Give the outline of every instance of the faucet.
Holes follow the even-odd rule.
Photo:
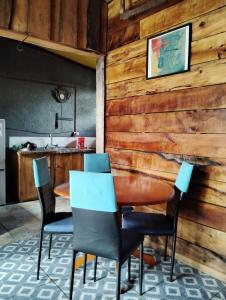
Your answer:
[[[49,145],[50,148],[55,147],[59,146],[56,144],[55,146],[53,143],[53,138],[52,133],[49,133],[50,143],[50,147]]]

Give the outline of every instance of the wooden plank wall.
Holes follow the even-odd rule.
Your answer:
[[[144,15],[128,20],[122,21],[119,17],[119,0],[115,0],[108,5],[108,49],[106,73],[106,119],[105,150],[110,153],[112,167],[116,174],[123,174],[131,176],[153,176],[174,183],[181,161],[185,159],[197,164],[192,181],[191,187],[181,211],[178,232],[177,258],[226,282],[226,123],[226,0],[185,0],[152,15]],[[146,41],[147,37],[181,25],[192,22],[191,70],[188,72],[149,80],[145,79],[146,53]],[[164,206],[141,208],[147,211],[164,211]],[[161,249],[162,240],[152,240],[152,245]]]
[[[0,28],[11,30],[17,32],[24,33],[35,37],[60,43],[80,49],[90,49],[105,53],[106,49],[106,32],[105,32],[107,16],[107,4],[102,0],[96,1],[95,14],[93,11],[93,0],[9,0],[0,0]]]

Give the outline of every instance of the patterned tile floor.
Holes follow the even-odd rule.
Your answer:
[[[4,215],[0,208],[0,223],[6,232],[0,231],[0,237],[3,236],[0,248],[0,300],[5,299],[14,299],[18,300],[29,299],[48,299],[59,300],[68,299],[71,253],[71,237],[67,235],[54,235],[50,261],[47,257],[48,236],[45,237],[44,248],[41,266],[41,274],[39,282],[36,279],[36,267],[39,237],[35,234],[39,231],[39,219],[33,203],[30,211],[35,219],[29,219],[28,223],[21,217],[18,221],[19,210],[17,209],[17,219],[13,220],[10,226],[6,227],[6,223],[2,222],[2,216],[7,214],[5,210]],[[124,293],[120,295],[122,300],[129,300],[142,299],[147,300],[154,299],[165,300],[190,299],[188,300],[208,299],[221,300],[226,299],[226,284],[219,281],[186,265],[177,262],[175,266],[175,271],[176,279],[173,283],[169,282],[169,275],[170,261],[164,262],[156,253],[158,262],[154,268],[145,265],[144,272],[143,296],[141,298],[138,293],[138,282],[139,260],[134,258],[132,260],[132,274],[133,282],[128,284],[126,280],[127,271],[126,264],[123,268],[122,275],[122,286]],[[87,281],[85,285],[82,284],[82,268],[75,271],[75,277],[74,288],[75,294],[73,299],[86,300],[95,300],[93,299],[106,300],[115,299],[115,281],[114,262],[104,259],[99,259],[97,276],[98,280],[95,284],[93,281],[93,267],[91,263],[88,264],[87,275]],[[15,214],[15,208],[11,207],[8,212],[7,218],[13,211]],[[155,255],[149,248],[144,251]],[[27,212],[22,211],[26,216],[26,221],[28,216]],[[19,240],[15,241],[17,237],[21,236]],[[33,227],[29,227],[29,224],[33,224]],[[21,227],[17,227],[19,223]]]
[[[47,258],[48,240],[48,236],[45,237],[43,256],[41,267],[41,276],[39,281],[36,280],[36,264],[39,238],[36,236],[24,241],[20,241],[1,246],[0,249],[0,299],[55,299],[59,300],[68,299],[71,253],[71,237],[66,235],[55,235],[50,260]],[[143,296],[139,298],[138,291],[138,282],[139,260],[134,258],[132,261],[132,274],[133,282],[128,285],[126,281],[126,265],[123,267],[122,286],[125,291],[120,298],[124,300],[145,299],[167,299],[171,300],[180,299],[222,299],[226,299],[226,285],[219,281],[186,265],[176,262],[175,269],[176,280],[171,283],[168,276],[169,273],[170,261],[165,262],[160,258],[158,258],[158,263],[153,269],[145,265],[144,276]],[[104,259],[100,259],[98,266],[98,280],[95,284],[92,279],[93,275],[93,267],[91,263],[88,265],[87,276],[87,282],[83,287],[82,280],[82,268],[75,271],[74,295],[74,299],[85,300],[92,300],[97,299],[106,300],[115,299],[115,281],[114,262]]]

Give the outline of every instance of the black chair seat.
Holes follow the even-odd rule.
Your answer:
[[[126,229],[122,229],[121,233],[122,243],[121,256],[121,260],[124,262],[129,256],[132,251],[137,249],[142,242],[143,240],[143,234],[141,234],[132,230]]]
[[[53,213],[46,216],[45,219],[45,225],[55,222],[62,220],[62,219],[72,217],[72,212],[56,212],[58,213]]]
[[[44,226],[44,231],[50,233],[59,233],[72,234],[73,232],[73,222],[72,217],[67,217],[69,218],[63,218],[54,222],[48,224]]]
[[[123,228],[128,229],[135,230],[140,233],[142,234],[149,235],[172,235],[174,231],[173,224],[168,217],[162,214],[148,213],[136,212],[132,212],[124,217],[123,220]]]

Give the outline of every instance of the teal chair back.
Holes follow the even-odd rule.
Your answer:
[[[93,153],[89,154],[84,154],[84,171],[87,172],[106,173],[110,173],[111,171],[110,166],[110,162],[108,153]]]
[[[119,222],[117,212],[117,208],[113,177],[111,174],[107,174],[90,172],[70,171],[70,200],[72,211],[74,226],[74,235],[73,246],[75,250],[95,255],[113,259],[118,259],[121,245]]]
[[[33,169],[35,186],[36,186],[41,207],[42,215],[42,224],[46,223],[49,216],[55,213],[55,197],[54,195],[49,173],[48,166],[48,158],[46,157],[41,157],[43,158],[35,159],[33,161]]]
[[[33,161],[33,165],[34,179],[35,185],[37,188],[45,185],[49,182],[50,182],[50,179],[48,167],[48,161],[47,157],[41,157],[43,158],[35,159]]]
[[[175,185],[181,192],[186,193],[188,189],[190,182],[194,166],[193,165],[186,162],[183,162],[180,168],[176,181]]]
[[[183,162],[180,168],[175,184],[175,196],[173,200],[167,203],[167,207],[166,214],[171,220],[174,228],[176,231],[178,217],[181,200],[183,199],[183,196],[188,190],[194,166],[195,165],[190,164],[186,162]]]

